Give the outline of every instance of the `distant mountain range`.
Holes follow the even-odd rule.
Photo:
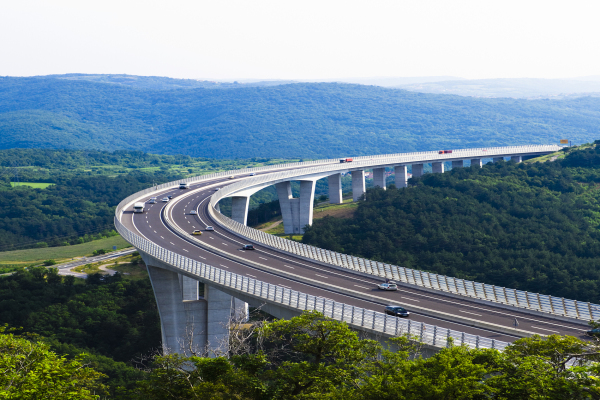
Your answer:
[[[22,78],[0,77],[0,148],[57,148],[136,149],[150,152],[222,158],[273,157],[336,157],[396,152],[535,143],[556,143],[564,137],[579,143],[600,139],[600,98],[584,97],[549,100],[491,99],[419,93],[399,89],[340,83],[301,83],[285,84],[269,82],[227,83],[122,75],[71,75]]]

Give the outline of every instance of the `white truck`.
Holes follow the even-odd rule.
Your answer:
[[[134,209],[134,213],[143,213],[144,211],[145,204],[142,202],[136,202],[133,207]]]
[[[179,189],[188,189],[189,187],[188,183],[180,183],[179,185]]]

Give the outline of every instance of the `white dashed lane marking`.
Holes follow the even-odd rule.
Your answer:
[[[355,285],[353,286],[365,289],[369,290],[372,288],[369,288],[357,285]]]
[[[326,276],[321,275],[317,274],[314,275],[327,279],[329,278]]]
[[[222,264],[219,265],[226,268],[230,268]]]
[[[414,299],[401,296],[402,298],[407,300],[412,301],[421,302],[418,300]]]
[[[268,259],[261,256],[258,257],[264,260],[266,260]]]
[[[478,314],[462,310],[457,310],[460,312],[469,314],[477,316],[481,316],[481,314]]]

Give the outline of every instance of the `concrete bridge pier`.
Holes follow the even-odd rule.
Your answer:
[[[374,185],[375,187],[379,187],[385,190],[386,190],[386,183],[385,168],[374,168],[373,171],[373,177]]]
[[[276,184],[276,186],[282,214],[284,229],[284,233],[289,234],[303,234],[305,225],[312,225],[314,199],[315,181],[311,180],[300,181],[300,198],[293,198],[291,188],[291,181],[283,182]]]
[[[412,176],[415,177],[419,177],[423,175],[424,173],[424,165],[422,164],[412,164]]]
[[[433,162],[432,165],[432,172],[435,173],[443,173],[444,171],[444,163],[442,162]]]
[[[482,159],[471,159],[471,166],[475,166],[481,168],[482,166]]]
[[[232,196],[232,218],[233,220],[247,226],[247,220],[249,204],[250,196]]]
[[[204,298],[198,298],[198,281],[171,271],[169,266],[140,251],[146,264],[155,296],[161,322],[162,344],[164,353],[175,353],[189,356],[195,354],[215,357],[228,351],[229,325],[232,319],[239,311],[247,308],[247,304],[209,285],[204,285]]]
[[[458,160],[456,161],[452,161],[452,169],[457,168],[462,168],[464,164],[463,160]]]
[[[329,196],[329,200],[331,204],[339,204],[343,203],[342,194],[342,190],[341,175],[342,174],[338,173],[333,175],[328,176]]]
[[[351,171],[352,181],[353,201],[358,201],[365,192],[366,191],[365,182],[364,170]]]
[[[407,187],[407,182],[408,178],[407,167],[406,165],[402,165],[400,166],[396,166],[394,167],[395,179],[395,184],[397,188],[403,188]]]
[[[511,161],[516,161],[514,162],[518,163],[522,162],[522,156],[511,156]]]

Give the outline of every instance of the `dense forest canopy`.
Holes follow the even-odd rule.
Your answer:
[[[511,144],[554,143],[563,137],[584,143],[597,136],[600,119],[600,98],[589,97],[559,100],[487,99],[418,93],[372,86],[329,83],[301,83],[264,87],[244,87],[227,89],[191,88],[166,90],[152,89],[154,85],[131,86],[76,79],[66,79],[50,76],[25,78],[0,77],[0,148],[60,148],[135,149],[151,152],[222,158],[249,157],[331,157],[452,148],[481,147]]]
[[[491,284],[599,303],[600,270],[600,145],[583,151],[573,152],[560,161],[541,163],[525,163],[503,162],[486,165],[482,168],[457,168],[443,174],[429,174],[411,181],[412,187],[405,189],[369,190],[352,219],[325,218],[317,220],[305,233],[303,241],[320,247],[394,264]]]

